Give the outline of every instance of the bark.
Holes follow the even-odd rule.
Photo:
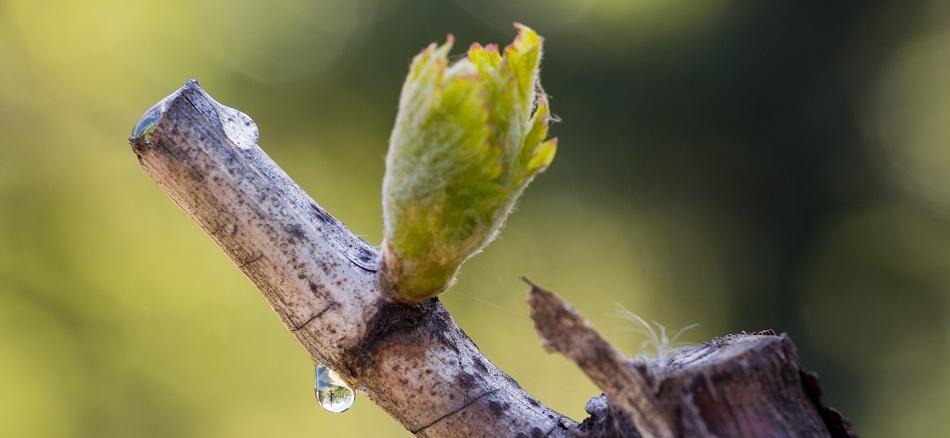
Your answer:
[[[186,212],[256,286],[284,324],[316,362],[327,364],[352,386],[369,397],[408,430],[421,436],[509,436],[538,433],[562,436],[575,423],[539,403],[477,351],[475,344],[456,324],[436,299],[414,306],[389,302],[377,282],[379,252],[349,231],[308,196],[256,145],[244,149],[225,134],[220,114],[227,112],[192,81],[167,100],[160,122],[147,138],[132,139],[132,147],[145,169],[180,208]]]
[[[753,334],[731,335],[681,350],[667,360],[632,360],[624,357],[602,338],[585,318],[552,293],[532,284],[529,300],[536,329],[546,349],[563,354],[575,362],[605,393],[605,398],[588,403],[589,419],[578,428],[590,436],[661,436],[776,437],[780,436],[813,437],[855,437],[849,422],[837,412],[823,404],[816,377],[802,370],[790,338],[768,331]]]
[[[649,384],[646,376],[630,364],[629,360],[611,345],[594,329],[590,323],[552,293],[533,285],[528,300],[537,331],[545,349],[563,354],[576,363],[594,383],[604,391],[611,405],[632,421],[638,431],[643,435],[667,438],[675,436],[671,417],[664,410]]]
[[[534,288],[530,305],[544,345],[571,357],[608,396],[594,399],[588,406],[592,416],[581,425],[541,404],[486,358],[435,298],[415,306],[391,301],[378,282],[379,251],[356,236],[307,195],[256,145],[256,129],[248,118],[215,102],[193,80],[167,98],[155,116],[160,121],[149,134],[129,140],[141,164],[175,203],[185,211],[255,285],[283,323],[316,362],[327,364],[352,386],[379,405],[408,430],[420,436],[684,436],[788,433],[819,436],[831,435],[847,422],[821,405],[816,380],[802,372],[787,337],[757,335],[723,338],[682,353],[660,367],[628,360],[598,335],[586,320],[552,294]]]

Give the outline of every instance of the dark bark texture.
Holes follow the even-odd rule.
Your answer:
[[[606,394],[588,403],[587,410],[591,415],[578,429],[590,436],[784,437],[789,436],[818,437],[856,437],[849,422],[840,414],[824,405],[816,377],[802,369],[790,338],[770,331],[725,336],[702,344],[679,350],[668,359],[649,361],[624,358],[597,333],[587,320],[554,294],[533,285],[529,297],[536,329],[546,349],[563,354],[575,362]]]

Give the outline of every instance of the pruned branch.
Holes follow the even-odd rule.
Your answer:
[[[379,253],[326,212],[299,187],[255,144],[256,129],[249,117],[215,102],[192,80],[146,114],[147,129],[137,129],[131,147],[145,169],[177,205],[185,211],[256,286],[284,324],[316,362],[325,363],[417,436],[739,436],[854,436],[846,420],[822,404],[816,378],[802,371],[789,338],[770,334],[724,337],[683,351],[668,360],[651,364],[627,359],[598,334],[586,319],[556,296],[533,285],[529,300],[536,327],[545,347],[569,357],[608,395],[589,402],[590,418],[580,425],[541,404],[486,358],[435,298],[416,305],[393,301],[379,286]]]
[[[594,400],[587,407],[592,416],[580,429],[592,435],[623,436],[761,436],[856,437],[848,421],[821,401],[816,378],[801,369],[793,345],[787,336],[777,336],[772,332],[728,336],[681,350],[668,360],[647,361],[627,359],[605,340],[583,316],[554,294],[533,284],[528,299],[536,329],[546,349],[560,353],[572,360],[606,394],[606,400]]]
[[[132,140],[132,147],[144,168],[173,200],[203,229],[233,262],[256,286],[284,324],[316,361],[327,364],[387,412],[405,428],[421,436],[511,436],[539,431],[552,436],[563,435],[574,422],[539,403],[482,355],[470,338],[463,333],[436,299],[417,306],[389,302],[379,287],[376,272],[379,254],[318,205],[257,146],[243,147],[230,138],[220,115],[228,110],[212,100],[193,80],[169,98],[157,126],[147,136]]]
[[[641,434],[653,437],[673,437],[675,428],[655,396],[646,378],[618,351],[603,338],[584,317],[577,313],[572,307],[550,292],[532,284],[528,301],[537,332],[545,349],[562,354],[574,361],[591,380],[604,391],[612,404],[631,420]]]

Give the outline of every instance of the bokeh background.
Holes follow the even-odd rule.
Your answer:
[[[552,129],[562,145],[553,166],[532,185],[498,241],[464,267],[459,283],[443,297],[449,309],[489,357],[545,402],[579,420],[595,388],[565,359],[542,352],[528,320],[522,274],[562,294],[630,355],[638,353],[641,340],[616,313],[620,305],[673,328],[700,323],[685,339],[695,342],[732,332],[770,328],[792,335],[805,366],[821,374],[829,402],[846,413],[865,436],[935,436],[945,432],[950,409],[950,4],[938,0],[806,2],[651,0],[414,1],[400,0],[138,1],[0,0],[0,435],[14,437],[111,437],[408,436],[365,397],[344,415],[327,414],[313,402],[312,365],[248,282],[140,169],[125,140],[135,122],[147,107],[195,76],[216,99],[252,115],[262,131],[260,145],[323,205],[371,242],[379,242],[381,225],[379,190],[387,141],[407,63],[420,48],[453,32],[462,49],[472,41],[506,43],[514,36],[511,21],[529,23],[547,38],[542,80],[562,121]]]

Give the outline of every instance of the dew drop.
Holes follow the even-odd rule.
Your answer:
[[[331,413],[340,413],[345,411],[353,405],[355,398],[355,393],[339,376],[336,372],[321,364],[317,364],[315,372],[316,376],[315,385],[315,395],[320,406]]]
[[[146,111],[139,120],[134,127],[131,135],[131,139],[135,140],[142,139],[147,145],[151,133],[155,128],[168,108],[171,101],[181,93],[181,88],[155,104]]]
[[[222,128],[225,134],[231,141],[234,145],[243,150],[248,150],[255,147],[259,138],[259,130],[255,122],[246,114],[236,109],[221,104],[205,93],[205,95],[211,102],[217,106],[216,109]]]

